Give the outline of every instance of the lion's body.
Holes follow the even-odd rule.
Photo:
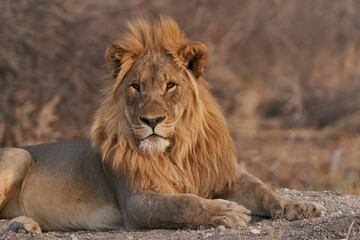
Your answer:
[[[0,217],[14,219],[0,223],[0,232],[8,230],[39,232],[38,222],[44,230],[61,230],[94,229],[100,230],[115,229],[122,226],[140,228],[216,226],[220,225],[245,227],[250,220],[248,207],[254,214],[292,219],[318,216],[322,215],[322,206],[315,203],[297,202],[278,195],[258,179],[247,173],[238,166],[232,140],[229,134],[223,114],[208,90],[206,82],[201,76],[208,59],[207,49],[203,44],[186,39],[174,21],[166,17],[152,23],[141,21],[129,25],[130,32],[120,41],[106,50],[106,60],[112,72],[100,106],[95,116],[89,140],[85,139],[17,148],[0,149]]]
[[[116,229],[122,222],[121,215],[117,205],[116,200],[107,181],[105,173],[101,165],[101,157],[92,150],[89,140],[85,139],[53,143],[24,147],[22,149],[27,150],[30,154],[35,163],[24,179],[21,187],[14,192],[12,197],[0,213],[0,218],[13,218],[19,216],[30,216],[36,220],[44,230],[63,230],[86,229],[98,230],[103,229]],[[17,202],[12,200],[17,198]],[[5,149],[4,154],[8,151]]]

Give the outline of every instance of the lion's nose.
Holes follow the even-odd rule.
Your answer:
[[[161,117],[151,118],[141,117],[140,116],[140,120],[144,123],[149,126],[153,129],[160,123],[165,119],[165,116]]]

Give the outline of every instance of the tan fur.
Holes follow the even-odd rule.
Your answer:
[[[94,146],[99,147],[103,155],[104,161],[110,162],[116,171],[122,173],[137,189],[161,193],[192,193],[204,197],[209,197],[216,193],[220,193],[234,182],[236,177],[236,160],[232,141],[227,130],[226,122],[218,106],[208,91],[204,79],[195,79],[190,73],[185,70],[187,63],[185,57],[190,50],[186,48],[190,41],[185,38],[174,21],[168,18],[162,18],[154,24],[143,21],[139,21],[129,25],[130,33],[116,44],[124,49],[121,66],[113,65],[113,79],[105,91],[103,101],[95,116],[91,132],[91,136]],[[122,80],[137,59],[141,56],[149,53],[153,55],[166,53],[171,54],[177,67],[177,71],[185,71],[188,79],[191,93],[189,100],[188,109],[184,114],[181,121],[176,128],[174,144],[168,152],[155,156],[145,155],[138,150],[132,133],[128,131],[130,127],[124,113],[125,109],[119,106],[119,102],[126,101],[124,92],[126,86],[122,85]],[[113,64],[108,57],[108,63]]]

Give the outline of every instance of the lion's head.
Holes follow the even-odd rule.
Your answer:
[[[235,168],[236,162],[232,142],[227,129],[225,121],[216,103],[207,90],[207,84],[201,76],[208,60],[208,54],[207,49],[202,43],[189,41],[180,31],[176,23],[171,18],[160,18],[160,20],[150,23],[142,20],[128,24],[130,32],[121,40],[107,49],[105,56],[107,63],[112,71],[109,84],[104,92],[104,99],[95,117],[91,132],[92,144],[101,151],[104,161],[111,163],[116,172],[123,175],[138,189],[156,192],[167,193],[187,192],[207,196],[214,194],[232,183],[235,177]]]
[[[170,56],[154,53],[150,53],[141,57],[128,72],[123,80],[124,107],[125,115],[135,139],[136,144],[141,152],[151,155],[164,153],[172,145],[171,142],[175,133],[175,129],[185,110],[188,104],[188,84],[184,79],[183,73],[174,64]],[[114,51],[110,49],[107,51]]]

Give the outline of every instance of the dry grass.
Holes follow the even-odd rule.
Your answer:
[[[2,0],[0,4],[0,106],[0,146],[11,146],[77,138],[87,135],[93,113],[97,105],[98,93],[102,77],[107,73],[103,57],[106,47],[119,36],[127,19],[138,17],[152,17],[158,14],[165,14],[173,16],[191,39],[202,41],[209,47],[210,61],[205,75],[213,87],[213,92],[223,107],[243,165],[251,172],[275,186],[305,189],[338,189],[342,192],[360,194],[359,180],[360,136],[360,62],[358,58],[360,51],[360,3],[351,0],[257,1],[239,1],[193,0],[184,2],[172,0],[146,1],[123,1],[111,0],[104,2],[93,0],[84,1],[66,0]]]
[[[265,181],[270,183],[276,187],[285,187],[308,190],[338,190],[344,193],[351,194],[360,194],[359,188],[360,176],[358,173],[360,168],[360,151],[358,148],[360,141],[360,134],[341,134],[330,131],[306,130],[264,130],[251,136],[245,137],[237,142],[240,142],[239,155],[248,171],[255,174]]]

